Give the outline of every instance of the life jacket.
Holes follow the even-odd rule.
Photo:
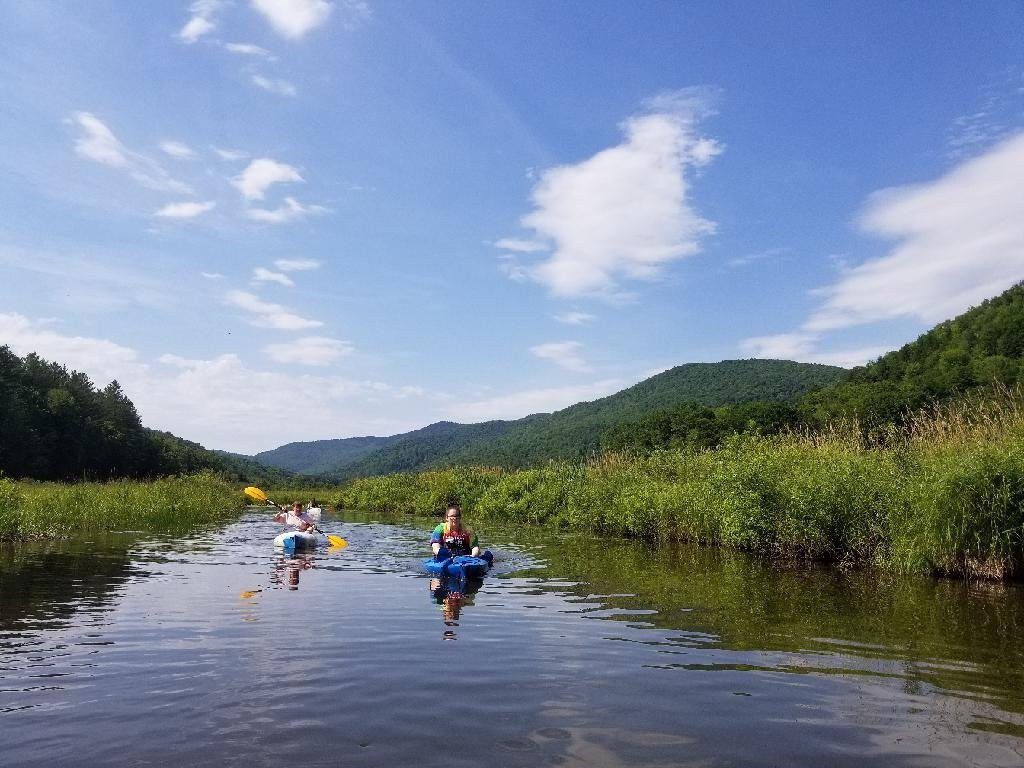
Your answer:
[[[464,528],[460,531],[451,530],[448,522],[445,521],[441,541],[444,547],[448,549],[452,556],[469,555],[472,549],[473,536],[471,532],[468,528]]]

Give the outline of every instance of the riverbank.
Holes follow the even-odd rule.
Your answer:
[[[245,500],[237,487],[209,472],[182,477],[168,478],[147,482],[125,480],[105,483],[86,482],[70,484],[11,480],[0,478],[0,540],[61,536],[73,531],[93,531],[159,529],[193,525],[238,514],[245,507]]]
[[[657,541],[684,541],[735,548],[777,557],[833,561],[845,566],[870,563],[900,572],[1001,579],[1024,575],[1024,410],[1019,392],[997,400],[969,402],[918,414],[906,430],[866,434],[855,424],[838,425],[825,434],[772,436],[736,435],[717,449],[696,452],[662,451],[646,456],[612,454],[582,463],[563,462],[517,472],[486,468],[456,468],[423,473],[358,479],[328,497],[344,508],[428,514],[457,497],[472,520],[497,519]]]

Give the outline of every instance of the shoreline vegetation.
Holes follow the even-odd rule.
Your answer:
[[[922,410],[902,425],[869,430],[854,422],[841,422],[818,434],[735,435],[716,448],[704,450],[663,450],[644,455],[608,453],[584,462],[552,462],[541,468],[518,470],[467,467],[356,479],[339,489],[318,491],[341,508],[396,513],[431,514],[456,497],[475,521],[497,520],[641,539],[654,543],[687,542],[732,548],[778,558],[829,561],[844,567],[869,564],[898,572],[990,579],[1020,578],[1024,573],[1024,397],[1018,389]]]
[[[72,532],[176,529],[222,520],[238,514],[246,505],[245,499],[237,485],[208,471],[198,474],[147,481],[125,480],[105,482],[56,483],[0,478],[0,541],[39,538],[58,538]]]

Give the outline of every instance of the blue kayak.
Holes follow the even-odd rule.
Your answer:
[[[482,557],[476,557],[465,555],[447,558],[440,560],[429,558],[424,561],[424,566],[428,573],[438,576],[465,578],[481,578],[485,576],[491,566],[492,557],[490,551],[485,551]]]

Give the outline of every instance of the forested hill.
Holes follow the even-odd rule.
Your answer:
[[[340,466],[349,464],[404,437],[402,434],[385,437],[370,436],[321,440],[305,442],[292,442],[271,450],[258,453],[253,457],[258,462],[296,472],[308,474],[321,472],[326,473],[333,472]]]
[[[536,417],[495,441],[467,449],[452,456],[448,463],[466,463],[515,467],[529,466],[549,459],[582,457],[600,449],[601,435],[614,425],[636,419],[653,410],[688,403],[715,406],[752,401],[791,401],[810,391],[833,383],[847,373],[839,367],[779,360],[748,359],[680,365],[610,396],[593,401],[580,403],[556,412]]]
[[[867,425],[899,421],[903,415],[920,407],[995,382],[1010,386],[1024,382],[1024,284],[1018,284],[999,296],[988,300],[952,320],[941,323],[914,341],[866,366],[855,369],[834,385],[809,394],[800,403],[801,414],[808,423],[817,427],[839,417],[854,415]]]
[[[145,478],[211,469],[238,480],[271,485],[287,482],[291,475],[243,457],[226,457],[175,436],[143,427],[133,404],[115,381],[98,390],[87,376],[31,354],[22,359],[5,346],[0,346],[0,476],[46,480]]]
[[[774,360],[737,360],[714,363],[696,363],[677,366],[608,397],[575,405],[552,414],[537,414],[514,421],[495,421],[478,424],[436,423],[422,429],[389,438],[358,438],[310,443],[294,443],[255,457],[298,471],[327,471],[338,479],[425,469],[465,463],[512,466],[523,466],[553,458],[583,456],[598,448],[602,433],[615,424],[637,418],[654,409],[689,401],[713,405],[754,400],[790,401],[815,388],[832,383],[846,373],[842,368]],[[329,452],[336,447],[352,452],[329,469]],[[391,440],[388,445],[351,457],[361,450],[372,440]],[[307,465],[297,459],[308,456]]]

